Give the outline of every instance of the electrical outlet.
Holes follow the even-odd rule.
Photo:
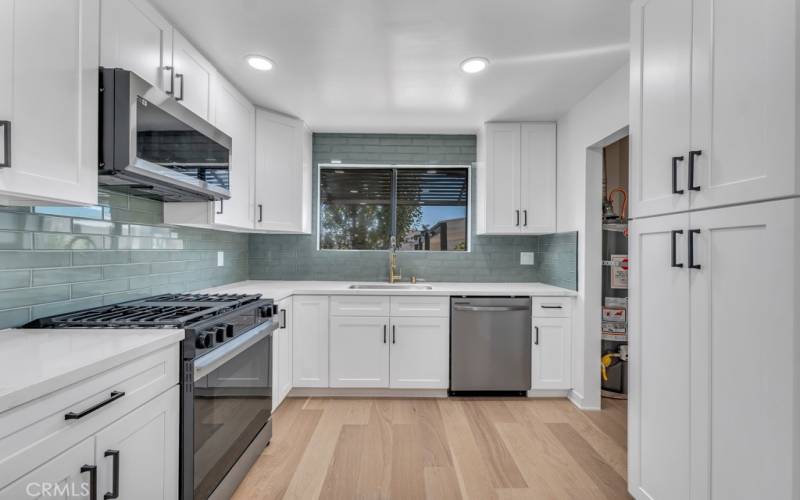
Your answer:
[[[218,251],[217,254],[217,266],[219,267],[223,267],[224,265],[224,252],[222,251]]]
[[[520,252],[520,265],[534,265],[534,252]]]

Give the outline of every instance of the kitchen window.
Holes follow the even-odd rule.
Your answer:
[[[326,250],[390,250],[392,246],[401,251],[468,251],[469,205],[469,168],[464,166],[390,166],[320,165],[319,178],[319,248]]]

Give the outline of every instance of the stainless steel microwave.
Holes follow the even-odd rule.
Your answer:
[[[230,198],[229,172],[232,142],[231,138],[180,104],[175,97],[148,83],[134,73],[122,69],[100,68],[100,103],[99,184],[106,186],[165,201],[198,201]]]

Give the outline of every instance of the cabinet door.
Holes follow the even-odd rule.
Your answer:
[[[114,493],[113,469],[115,460],[118,460],[119,474],[117,489],[119,498],[165,500],[177,498],[178,486],[179,409],[180,391],[178,385],[128,414],[98,433],[96,437],[96,445],[98,472],[98,496]]]
[[[217,75],[213,83],[213,112],[212,122],[221,130],[232,138],[231,164],[229,173],[231,198],[214,202],[215,225],[245,229],[254,229],[254,204],[255,150],[254,145],[255,107],[226,81]]]
[[[389,387],[389,319],[385,317],[330,317],[330,387]]]
[[[174,96],[187,108],[208,121],[209,117],[211,91],[211,84],[215,71],[213,67],[179,32],[173,30]]]
[[[329,305],[328,296],[294,296],[293,301],[292,357],[293,383],[294,387],[328,387]]]
[[[799,193],[797,158],[797,73],[798,61],[797,40],[798,6],[795,0],[774,0],[765,4],[746,0],[694,0],[694,39],[692,90],[692,149],[703,151],[695,160],[694,182],[701,190],[691,192],[691,208],[704,208],[774,198]]]
[[[631,44],[630,149],[630,217],[639,217],[686,210],[689,206],[689,192],[685,182],[690,138],[691,102],[692,0],[634,0],[631,9]],[[673,194],[672,173],[673,158],[680,158],[684,160],[676,160],[676,187],[684,194]]]
[[[531,234],[550,233],[555,232],[556,228],[556,123],[523,123],[521,127],[521,148],[520,173],[521,199],[520,204],[522,211],[521,232]]]
[[[533,323],[532,364],[532,389],[571,389],[571,360],[572,356],[571,349],[571,318],[534,318]]]
[[[0,169],[0,204],[97,204],[99,17],[99,0],[80,0],[53,2],[42,0],[0,0],[0,83],[0,121],[11,122],[5,128],[10,134],[10,145],[0,135],[1,151],[0,163],[4,163],[4,156],[9,156],[10,166]]]
[[[271,367],[272,375],[272,411],[275,411],[282,401],[280,393],[281,378],[281,374],[283,359],[282,361],[281,353],[286,350],[285,345],[288,341],[288,338],[283,330],[277,330],[273,332],[272,339],[273,358]]]
[[[692,390],[683,395],[691,394],[693,470],[704,471],[694,478],[691,498],[792,498],[797,492],[797,414],[791,410],[793,403],[797,409],[798,315],[798,220],[800,201],[795,199],[697,212],[690,215],[691,228],[701,230],[694,237],[694,259],[700,269],[691,269],[691,356]],[[682,361],[680,367],[674,364],[675,357],[662,352],[665,362],[671,363],[673,375],[686,370]]]
[[[400,317],[391,319],[391,352],[390,363],[391,370],[390,388],[417,388],[446,389],[449,385],[449,319],[441,317]]]
[[[279,331],[284,337],[283,350],[278,354],[280,366],[279,383],[279,396],[281,401],[286,397],[291,390],[293,382],[292,377],[292,354],[293,304],[292,297],[288,297],[278,303],[280,314],[281,327]]]
[[[82,466],[92,466],[96,465],[95,456],[94,437],[90,437],[69,449],[0,490],[0,500],[9,500],[31,499],[35,498],[71,500],[76,498],[89,499],[91,490],[90,472],[81,472]]]
[[[658,500],[690,498],[690,424],[692,383],[690,378],[691,342],[690,327],[689,276],[687,259],[688,213],[635,220],[630,222],[629,321],[630,354],[629,369],[629,488],[634,497]],[[672,267],[672,231],[684,231],[675,235],[676,243],[674,261],[679,267]]]
[[[520,188],[520,139],[521,131],[519,123],[488,123],[486,127],[485,203],[485,216],[486,222],[485,233],[490,234],[515,234],[520,232],[521,217]]]
[[[279,232],[294,233],[310,233],[310,213],[311,185],[310,162],[304,162],[305,128],[301,121],[261,110],[256,111],[256,229]]]
[[[103,0],[101,7],[101,18],[100,65],[110,68],[122,68],[132,71],[149,83],[167,92],[172,88],[171,73],[166,69],[172,65],[172,27],[146,0]]]

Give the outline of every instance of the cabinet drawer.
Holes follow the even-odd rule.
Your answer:
[[[390,298],[386,296],[331,296],[330,303],[330,314],[333,316],[389,316],[390,308]]]
[[[533,317],[569,317],[571,312],[572,299],[568,298],[552,298],[544,297],[538,298],[534,297],[532,303]]]
[[[144,356],[0,414],[0,488],[36,467],[46,458],[55,456],[177,384],[179,380],[179,345],[175,345]],[[112,391],[124,392],[124,395],[80,418],[66,420],[65,415],[69,413],[80,413],[109,399]]]
[[[407,316],[416,317],[449,317],[449,297],[411,296],[393,296],[391,299],[391,316],[396,317],[403,317]]]

